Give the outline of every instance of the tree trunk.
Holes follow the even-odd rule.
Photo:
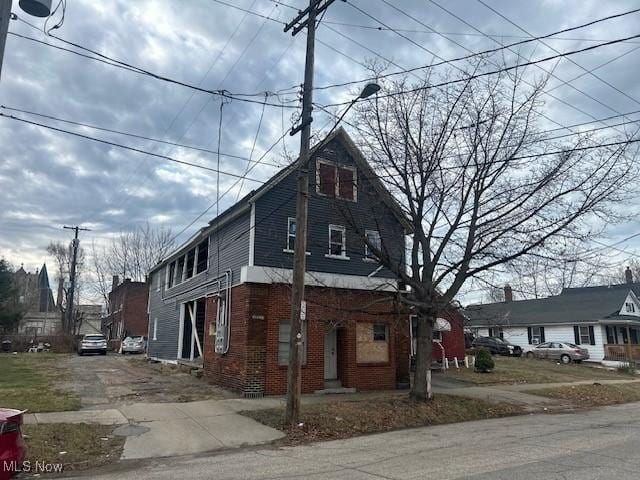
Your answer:
[[[433,327],[435,320],[434,316],[425,312],[417,311],[417,326],[415,334],[416,338],[416,356],[414,378],[410,394],[411,399],[418,401],[426,401],[432,398],[431,377],[431,365],[432,349]]]

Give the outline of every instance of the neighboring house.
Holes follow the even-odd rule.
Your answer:
[[[18,327],[18,333],[32,335],[54,335],[61,332],[61,314],[56,306],[50,286],[46,264],[34,273],[27,273],[22,265],[13,275],[13,282],[18,291],[19,301],[27,310]]]
[[[149,295],[149,285],[145,282],[137,282],[126,279],[120,284],[119,277],[115,275],[112,282],[112,288],[109,294],[109,315],[102,320],[102,332],[108,339],[111,347],[115,350],[119,350],[121,341],[128,335],[138,335],[147,336],[149,325],[148,307]]]
[[[93,334],[98,334],[102,333],[101,329],[102,317],[102,306],[100,305],[81,304],[76,306],[75,310],[79,322],[81,322],[78,331],[78,335]]]
[[[629,283],[617,285],[576,288],[565,288],[559,295],[540,299],[513,301],[508,286],[505,292],[506,302],[470,306],[464,311],[469,318],[468,327],[481,336],[499,336],[512,343],[521,346],[525,352],[532,349],[538,344],[549,342],[567,342],[586,347],[589,351],[591,361],[617,361],[632,358],[640,361],[640,283],[633,283],[628,275]]]
[[[152,269],[150,274],[148,354],[151,359],[204,365],[205,375],[214,383],[253,396],[285,393],[289,348],[290,287],[295,236],[295,202],[297,166],[294,162],[201,229],[185,244]],[[310,162],[311,180],[309,206],[307,268],[303,326],[302,389],[306,393],[339,386],[360,389],[389,389],[408,378],[410,342],[409,338],[409,314],[398,314],[397,283],[392,273],[380,266],[358,232],[365,232],[369,239],[384,247],[397,262],[404,263],[406,223],[399,209],[345,132],[339,128]]]
[[[436,320],[433,333],[432,358],[434,362],[443,362],[444,357],[451,361],[456,358],[462,361],[465,355],[464,329],[465,325],[465,318],[458,308],[452,307],[441,313]],[[413,334],[416,328],[417,317],[411,316],[411,355],[415,355],[416,349],[416,341]]]

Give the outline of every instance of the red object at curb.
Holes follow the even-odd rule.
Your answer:
[[[21,469],[23,461],[26,455],[26,446],[21,431],[21,426],[23,422],[23,415],[25,411],[10,409],[0,408],[0,480],[8,480]]]

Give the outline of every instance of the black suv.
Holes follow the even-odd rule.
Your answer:
[[[522,355],[522,347],[514,345],[498,337],[478,337],[473,340],[472,345],[475,348],[484,348],[490,351],[494,355],[514,356],[519,357]]]

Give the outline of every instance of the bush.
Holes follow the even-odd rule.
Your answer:
[[[480,349],[476,355],[475,366],[475,371],[482,373],[488,373],[494,368],[495,364],[491,354],[488,350],[484,349]]]

